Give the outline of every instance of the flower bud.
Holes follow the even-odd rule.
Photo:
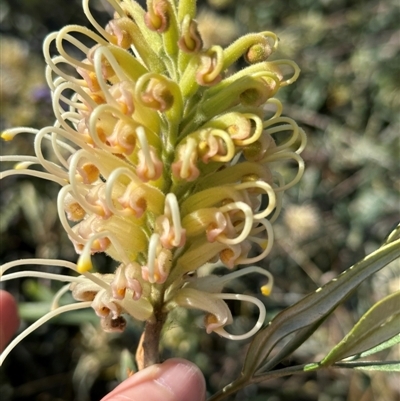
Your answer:
[[[182,21],[181,32],[181,37],[179,38],[178,45],[181,50],[186,53],[190,54],[194,53],[198,53],[203,47],[203,43],[199,32],[197,27],[197,23],[195,20],[191,19],[189,15],[186,15]]]
[[[272,54],[272,50],[271,46],[268,41],[269,40],[264,39],[266,40],[262,43],[257,43],[251,46],[247,51],[244,56],[245,59],[247,63],[252,64],[253,64],[261,62],[266,61],[271,54]]]
[[[214,46],[206,52],[200,55],[200,65],[197,71],[196,76],[196,81],[199,85],[204,86],[212,86],[216,84],[221,81],[222,77],[223,57],[222,49],[218,46]]]
[[[174,96],[170,89],[171,89],[166,80],[162,77],[158,78],[154,76],[147,80],[146,84],[139,87],[144,89],[140,93],[140,99],[143,105],[145,106],[161,112],[164,112],[168,110],[173,106],[174,100]],[[142,77],[143,82],[147,77]]]
[[[118,19],[111,20],[108,24],[105,29],[109,33],[115,38],[114,41],[115,44],[124,49],[129,49],[133,43],[133,39],[129,30],[129,29],[134,23],[128,18],[116,18]]]
[[[169,12],[169,5],[167,0],[147,0],[147,5],[148,11],[146,12],[144,17],[146,26],[151,30],[156,31],[159,33],[163,33],[168,29],[169,21],[168,10]]]

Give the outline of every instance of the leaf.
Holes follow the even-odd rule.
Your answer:
[[[315,330],[322,321],[366,279],[400,256],[400,239],[383,246],[354,265],[322,287],[310,294],[294,305],[281,312],[271,321],[269,325],[258,332],[251,343],[245,360],[242,372],[242,377],[251,377],[256,371],[261,369],[271,351],[279,341],[294,332],[312,325]],[[310,336],[313,330],[306,330]],[[293,343],[289,342],[289,348],[292,348]],[[302,337],[303,342],[307,339]]]
[[[271,369],[275,366],[282,360],[284,359],[294,351],[314,333],[319,326],[323,323],[324,319],[322,319],[311,325],[305,327],[299,330],[291,340],[282,347],[277,354],[272,357],[267,363],[262,366],[262,371],[267,371]]]
[[[348,362],[338,363],[333,366],[343,368],[348,368],[352,369],[361,370],[393,372],[400,372],[400,361],[381,362],[379,361],[371,361],[367,362]]]
[[[396,362],[398,363],[391,364],[379,365],[380,364],[374,365],[362,366],[356,367],[353,369],[360,370],[378,371],[393,372],[400,372],[400,362]]]
[[[372,354],[376,353],[380,351],[393,346],[399,343],[400,343],[400,334],[397,334],[397,335],[379,345],[360,354],[360,358],[363,357],[368,356]]]
[[[359,354],[388,340],[400,332],[400,291],[386,297],[377,303],[365,313],[345,338],[331,350],[327,356],[320,362],[321,366],[327,366],[347,357],[353,355]]]
[[[387,244],[396,240],[400,238],[400,222],[396,227],[388,236],[384,244],[386,245]]]

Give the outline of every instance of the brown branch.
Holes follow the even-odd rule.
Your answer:
[[[146,322],[144,331],[142,334],[136,354],[137,365],[139,370],[141,370],[151,365],[156,364],[160,362],[159,353],[159,346],[161,334],[162,329],[166,319],[167,314],[163,312],[159,311],[155,311],[153,319]]]

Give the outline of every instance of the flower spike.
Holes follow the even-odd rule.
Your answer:
[[[304,163],[300,155],[306,144],[305,132],[291,119],[283,116],[283,104],[274,97],[282,88],[293,83],[299,76],[299,67],[291,60],[269,60],[278,47],[278,37],[272,32],[251,33],[239,38],[226,48],[216,45],[206,48],[196,22],[196,0],[147,0],[147,10],[134,0],[106,0],[116,12],[104,28],[92,13],[92,0],[82,0],[83,10],[93,29],[71,24],[46,37],[43,46],[46,68],[45,75],[50,91],[55,124],[40,130],[22,127],[8,129],[0,135],[6,142],[23,133],[33,135],[32,154],[2,156],[0,161],[11,164],[0,175],[1,180],[22,175],[41,178],[58,184],[57,210],[61,223],[77,253],[77,264],[59,260],[30,259],[6,263],[1,268],[1,276],[12,267],[36,264],[67,267],[75,276],[25,270],[4,275],[4,281],[25,277],[43,278],[70,283],[55,292],[51,311],[18,336],[2,354],[1,361],[21,339],[54,316],[68,311],[92,307],[99,318],[101,326],[107,332],[124,331],[128,317],[146,322],[147,331],[177,306],[205,311],[206,330],[234,340],[246,339],[258,331],[265,320],[265,307],[259,299],[246,295],[225,293],[224,288],[233,279],[252,273],[261,274],[269,280],[261,286],[261,294],[270,295],[274,280],[269,272],[256,266],[246,267],[262,260],[270,253],[274,240],[273,224],[281,212],[283,192],[299,182],[304,171]],[[253,303],[260,311],[253,328],[242,334],[232,334],[225,328],[234,321],[226,300],[235,300]],[[92,253],[104,253],[116,261],[115,267],[105,274],[93,273]],[[230,270],[223,276],[208,275],[198,278],[197,271],[208,263],[218,263]],[[233,64],[243,56],[249,66],[230,74]],[[296,170],[288,180],[280,166],[294,162]],[[77,303],[59,306],[68,291]],[[146,347],[144,353],[147,364],[155,362]]]

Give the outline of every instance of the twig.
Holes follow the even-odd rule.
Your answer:
[[[141,337],[139,345],[136,353],[136,357],[139,370],[160,362],[159,353],[159,347],[161,332],[166,319],[167,314],[159,310],[155,310],[153,319],[146,322],[144,331]]]

